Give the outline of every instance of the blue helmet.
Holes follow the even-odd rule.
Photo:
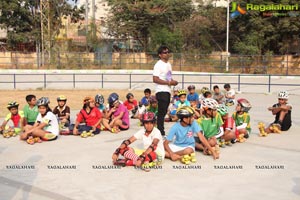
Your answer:
[[[108,102],[110,106],[111,105],[116,101],[119,99],[119,95],[116,93],[111,93],[108,98]]]

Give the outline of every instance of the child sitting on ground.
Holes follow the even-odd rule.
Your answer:
[[[56,115],[59,123],[60,130],[64,130],[68,128],[70,124],[70,107],[66,105],[67,99],[64,95],[61,95],[57,97],[57,100],[58,106],[55,107],[53,111],[53,114]]]
[[[234,112],[232,116],[235,122],[236,126],[238,132],[237,141],[242,142],[246,141],[244,140],[248,138],[249,138],[251,131],[250,121],[250,117],[249,113],[248,113],[251,108],[251,104],[250,103],[247,99],[242,98],[237,100],[236,112]]]
[[[224,88],[226,92],[225,93],[225,103],[227,106],[231,106],[235,104],[235,90],[231,88],[231,87],[229,83],[225,83],[227,84],[224,84]]]
[[[210,88],[208,88],[204,86],[204,87],[201,88],[201,93],[199,95],[199,103],[202,104],[203,100],[206,98],[208,98],[204,96],[205,93],[211,90],[208,89]]]
[[[125,107],[126,105],[127,110],[132,113],[131,119],[132,118],[136,118],[136,114],[138,109],[138,104],[136,99],[134,99],[134,95],[132,93],[128,93],[126,96],[126,100],[127,99],[123,104]]]
[[[268,108],[268,110],[272,112],[273,115],[275,115],[275,121],[268,126],[265,130],[265,132],[270,133],[278,132],[279,133],[281,131],[287,131],[291,127],[292,123],[291,117],[292,105],[288,103],[288,101],[289,95],[287,91],[280,91],[278,94],[278,103],[273,105],[273,106]]]
[[[150,105],[149,104],[149,99],[151,95],[151,90],[148,88],[147,87],[144,91],[144,97],[141,99],[140,104],[146,106]]]
[[[144,128],[135,133],[133,136],[128,139],[123,141],[121,145],[115,151],[112,156],[113,163],[116,165],[132,166],[143,167],[141,169],[150,170],[149,163],[154,162],[155,164],[159,164],[163,161],[165,154],[163,143],[163,139],[159,130],[155,126],[156,121],[156,117],[154,113],[150,112],[144,112],[141,117],[141,121],[144,127]],[[128,146],[137,140],[143,140],[143,146],[141,150],[134,149]],[[118,159],[120,154],[126,159]]]
[[[218,144],[217,139],[221,137],[224,133],[222,128],[223,122],[220,116],[221,115],[217,115],[217,110],[219,106],[217,102],[213,99],[209,98],[205,98],[207,99],[204,99],[201,105],[201,106],[203,110],[203,116],[197,120],[198,125],[201,127],[203,133],[209,144],[214,150],[218,155],[219,153]],[[211,152],[200,142],[202,141],[196,141],[196,149],[201,150],[202,150],[205,155],[211,154]]]
[[[145,113],[143,112],[150,112],[154,113],[157,118],[158,108],[158,103],[156,98],[157,97],[153,95],[151,96],[150,96],[149,100],[149,104],[146,108],[145,106],[145,110],[140,114],[139,115],[140,122],[138,124],[142,126],[143,122],[142,124],[141,118],[142,120],[141,116]],[[140,111],[138,112],[140,113]]]
[[[179,88],[176,86],[174,86],[173,89],[173,95],[170,102],[170,105],[174,105],[179,99],[178,92],[179,94]]]
[[[58,122],[56,117],[52,112],[49,106],[50,100],[46,97],[41,97],[37,102],[39,113],[36,120],[35,124],[33,126],[29,125],[25,126],[24,128],[24,132],[20,135],[20,139],[23,140],[27,140],[27,143],[32,144],[36,143],[34,142],[49,141],[56,140],[59,134],[59,127]]]
[[[223,93],[224,92],[221,92],[218,86],[219,85],[215,85],[214,87],[213,85],[213,91],[214,91],[213,95],[213,99],[214,99],[220,104],[225,104],[225,97]]]
[[[199,97],[198,93],[195,92],[195,86],[193,85],[192,85],[188,86],[189,95],[188,93],[187,98],[187,99],[190,103],[191,107],[195,110],[195,117],[198,118],[200,117],[200,108]]]
[[[29,94],[31,95],[27,95],[25,99],[26,99],[27,104],[24,106],[23,110],[24,114],[24,118],[23,122],[24,126],[28,125],[32,125],[34,124],[39,113],[38,108],[36,105],[36,97],[37,96]]]
[[[129,129],[130,124],[129,117],[129,113],[127,109],[124,105],[120,103],[119,99],[119,95],[115,93],[111,93],[108,98],[109,108],[110,108],[108,112],[107,113],[105,118],[103,118],[103,124],[107,130],[108,130],[113,133],[117,133],[121,131],[121,130],[125,130]]]
[[[9,138],[7,137],[15,136],[19,134],[23,128],[23,119],[24,115],[23,111],[19,111],[18,109],[19,105],[20,104],[14,101],[12,101],[8,103],[7,108],[9,111],[9,115],[8,113],[0,128],[0,132],[4,135],[2,136]],[[12,126],[9,126],[8,123],[11,119],[12,123]]]
[[[223,126],[222,126],[224,133],[225,134],[221,137],[220,144],[221,147],[225,147],[225,145],[231,146],[231,143],[235,141],[236,137],[236,128],[235,123],[233,119],[228,113],[228,108],[226,105],[222,104],[220,106],[219,104],[218,112],[221,116],[223,121]]]
[[[196,101],[197,105],[199,102],[199,96],[197,92],[195,90],[195,86],[193,85],[189,85],[188,88],[189,94],[188,92],[187,99],[187,100],[191,102],[192,101]]]
[[[104,99],[103,95],[99,94],[98,93],[95,97],[95,105],[104,116],[106,112],[106,106],[104,104]]]
[[[172,126],[166,139],[164,142],[164,146],[166,153],[166,158],[170,158],[173,162],[182,159],[186,155],[191,154],[195,152],[195,138],[198,138],[198,141],[201,141],[206,148],[212,152],[214,159],[218,159],[218,155],[213,150],[201,132],[201,128],[198,125],[194,119],[194,111],[191,107],[187,106],[181,106],[177,111],[177,117],[181,120],[177,122]]]
[[[84,132],[88,132],[92,131],[92,134],[99,134],[100,132],[101,125],[102,119],[102,114],[96,106],[95,108],[95,100],[91,97],[88,96],[83,99],[83,107],[77,115],[77,116],[74,127],[70,127],[73,128],[73,135],[79,135],[83,133]],[[83,138],[87,135],[82,135]],[[86,124],[79,124],[83,122]]]
[[[156,115],[154,116],[157,116],[158,110],[158,106],[156,96],[152,95],[150,98],[149,103],[150,101],[150,105],[146,108],[147,111],[152,112]]]
[[[179,100],[177,101],[176,102],[171,109],[169,113],[169,114],[170,121],[177,121],[178,119],[176,113],[177,109],[183,106],[191,106],[189,101],[186,99],[186,95],[187,95],[185,90],[180,90],[178,93]]]

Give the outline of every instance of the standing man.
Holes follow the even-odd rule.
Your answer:
[[[177,81],[172,79],[172,67],[170,63],[168,61],[170,57],[171,53],[168,47],[163,45],[161,46],[160,46],[158,50],[158,54],[160,58],[160,60],[155,64],[153,72],[153,82],[156,83],[156,96],[158,103],[157,125],[157,127],[160,131],[163,136],[165,135],[164,126],[164,118],[167,112],[168,107],[170,103],[171,90],[171,86],[175,86],[179,83]]]

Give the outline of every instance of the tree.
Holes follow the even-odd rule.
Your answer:
[[[119,38],[133,38],[139,41],[146,50],[155,50],[153,49],[149,49],[148,43],[150,39],[152,43],[154,41],[161,42],[161,41],[151,37],[159,35],[159,31],[162,34],[173,34],[179,36],[177,32],[177,23],[189,18],[193,10],[192,0],[154,0],[150,1],[140,0],[109,0],[109,4],[111,7],[111,11],[112,15],[107,22],[108,30],[108,34],[114,37]],[[157,44],[152,44],[150,48],[154,48]]]
[[[198,53],[209,53],[214,50],[221,51],[225,49],[226,26],[226,22],[224,16],[226,16],[226,9],[221,7],[215,7],[210,4],[205,4],[200,2],[197,9],[193,14],[191,18],[187,19],[181,23],[180,27],[183,34],[184,40],[184,45],[185,49],[190,51],[194,51]]]
[[[7,30],[7,43],[12,47],[19,43],[24,43],[31,42],[40,41],[41,30],[40,25],[40,0],[0,0],[0,27]],[[61,19],[65,16],[71,16],[71,20],[75,22],[82,18],[81,14],[85,12],[83,8],[77,8],[77,6],[73,6],[64,0],[49,0],[49,10],[48,12],[52,15],[49,15],[49,19],[51,23],[51,31],[53,32],[53,36],[59,34],[59,30],[62,26]],[[75,2],[78,0],[72,0]]]

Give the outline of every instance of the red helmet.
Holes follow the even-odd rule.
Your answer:
[[[246,112],[248,112],[251,108],[252,107],[250,103],[247,99],[241,98],[236,101],[241,105],[241,111]]]
[[[145,122],[153,122],[153,124],[156,120],[156,117],[154,113],[152,112],[147,112],[143,113],[141,117],[141,121],[144,123]]]

